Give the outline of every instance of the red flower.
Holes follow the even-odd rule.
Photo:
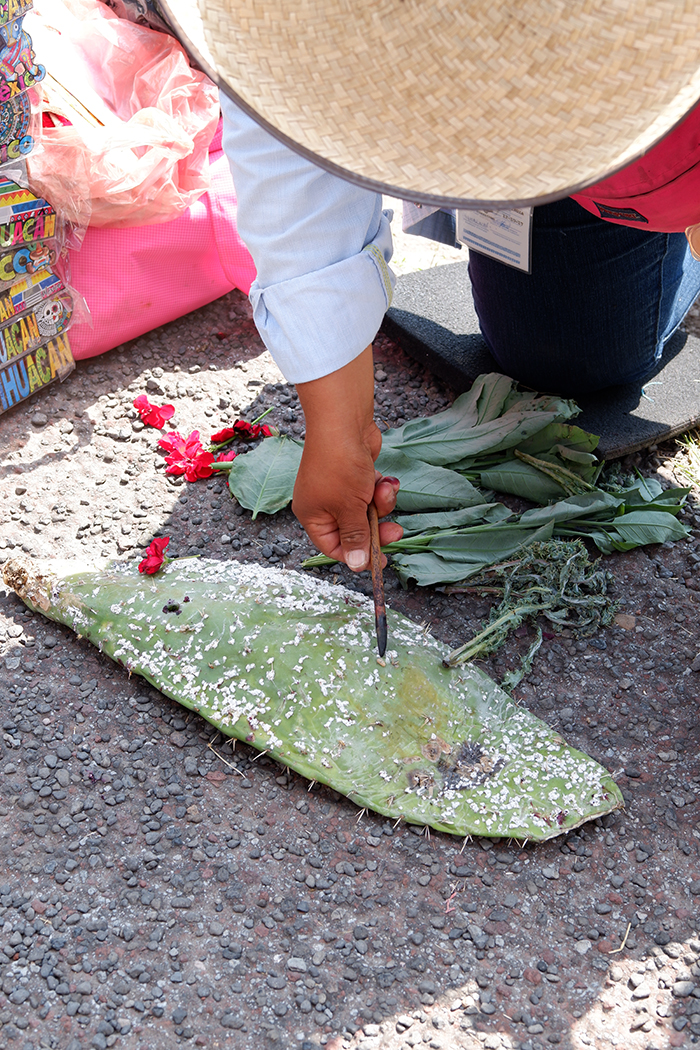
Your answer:
[[[158,445],[170,453],[173,453],[181,448],[184,452],[185,440],[178,432],[169,432],[161,437],[158,441]]]
[[[251,441],[256,439],[261,436],[266,437],[272,436],[275,431],[267,425],[260,425],[255,423],[251,423],[240,419],[235,421],[231,427],[224,428],[211,436],[210,441],[212,446],[224,445],[237,438],[244,440]]]
[[[232,440],[237,436],[237,430],[233,427],[226,427],[211,436],[210,441],[211,445],[220,445],[225,444]]]
[[[239,419],[234,422],[233,428],[237,436],[245,440],[253,440],[259,435],[261,428],[259,425],[250,423],[244,420]]]
[[[155,538],[147,548],[146,555],[139,565],[139,572],[147,574],[154,574],[160,570],[164,562],[170,560],[165,557],[164,552],[170,541],[169,537]]]
[[[166,405],[158,407],[150,403],[146,395],[141,395],[133,401],[133,405],[138,411],[142,421],[147,425],[162,429],[166,421],[174,415],[175,410],[173,405]]]
[[[179,475],[185,474],[187,481],[194,481],[200,478],[206,478],[212,475],[211,465],[214,461],[214,457],[211,453],[204,450],[199,439],[199,431],[193,431],[186,439],[176,432],[172,432],[159,439],[158,445],[171,453],[166,458],[167,468],[165,473]]]
[[[237,454],[235,451],[231,450],[226,452],[219,453],[216,457],[215,462],[219,463],[222,462],[227,462],[231,461],[236,458]]]

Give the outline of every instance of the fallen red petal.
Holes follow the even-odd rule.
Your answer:
[[[154,574],[161,568],[165,559],[164,552],[170,541],[170,537],[160,537],[154,539],[148,547],[144,558],[139,565],[139,572],[147,574]]]

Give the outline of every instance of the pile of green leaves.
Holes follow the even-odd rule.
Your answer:
[[[639,479],[611,493],[597,484],[602,466],[594,452],[599,439],[568,422],[579,410],[573,401],[519,391],[510,378],[494,373],[482,376],[444,412],[411,421],[385,433],[377,467],[384,474],[399,477],[398,520],[405,530],[402,540],[384,547],[403,585],[449,584],[470,578],[490,566],[510,559],[534,543],[579,537],[592,541],[603,553],[684,538],[689,530],[675,519],[690,489],[680,488],[663,491],[657,481]],[[219,467],[228,470],[228,485],[240,504],[257,514],[274,513],[290,503],[303,448],[301,443],[285,437],[270,437],[249,453]],[[489,498],[493,490],[516,495],[543,505],[517,516]],[[330,563],[320,555],[305,562],[306,567]]]
[[[675,518],[689,489],[681,488],[664,491],[656,479],[641,479],[615,494],[599,490],[568,498],[546,507],[535,508],[517,516],[500,503],[484,504],[459,511],[397,516],[396,520],[404,529],[403,538],[383,547],[385,553],[393,555],[392,564],[404,586],[413,583],[423,586],[454,583],[474,577],[488,567],[511,559],[533,544],[559,538],[581,537],[590,540],[604,553],[628,550],[641,545],[683,539],[689,530]],[[304,562],[305,567],[330,564],[332,559],[316,556]]]

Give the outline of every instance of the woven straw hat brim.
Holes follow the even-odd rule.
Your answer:
[[[698,0],[410,0],[210,0],[164,0],[184,43],[219,86],[281,139],[327,168],[366,186],[418,201],[453,205],[523,203],[557,199],[606,177],[648,150],[686,115],[700,97],[700,17]]]

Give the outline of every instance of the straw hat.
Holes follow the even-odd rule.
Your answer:
[[[326,168],[363,185],[417,201],[452,205],[526,203],[559,198],[602,179],[645,152],[680,120],[700,98],[700,9],[697,0],[295,0],[164,0],[183,42],[215,82],[276,136]]]

